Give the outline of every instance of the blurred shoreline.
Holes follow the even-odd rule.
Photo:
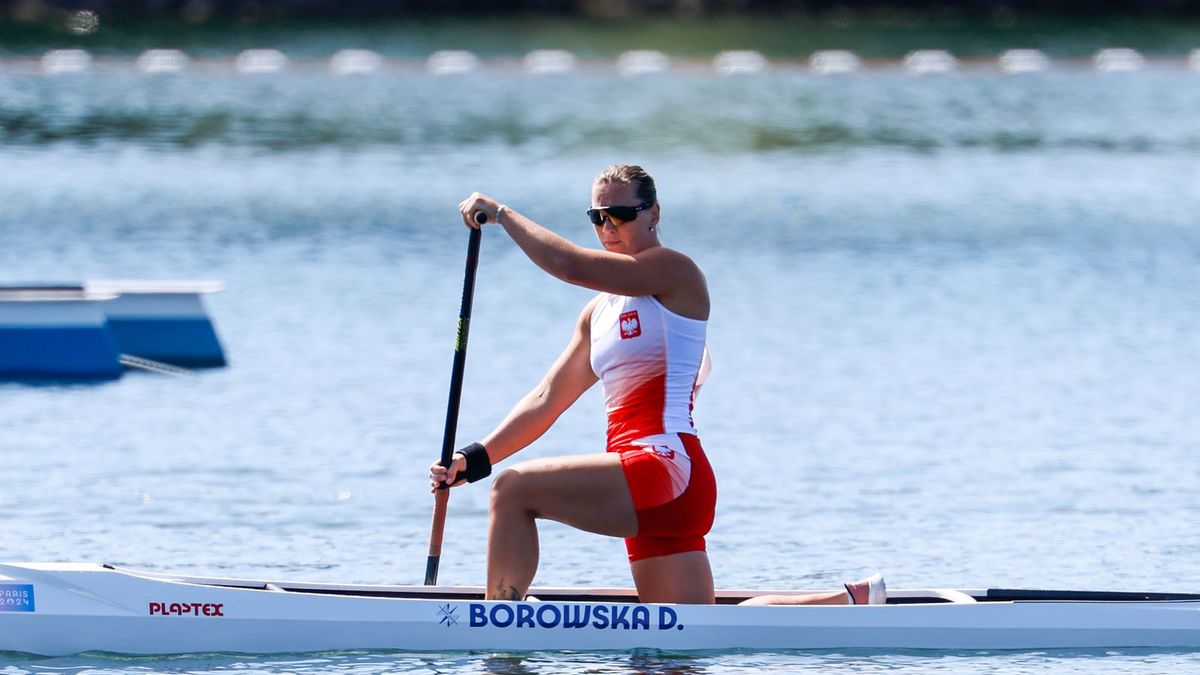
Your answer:
[[[986,17],[1006,13],[1079,16],[1200,15],[1200,3],[1193,0],[965,0],[393,0],[387,3],[376,0],[31,0],[0,0],[0,16],[6,15],[15,20],[34,22],[60,12],[88,10],[112,17],[166,20],[177,19],[196,24],[215,19],[267,20],[298,19],[352,19],[427,16],[544,15],[602,18],[628,18],[652,15],[682,16],[799,14],[808,16],[866,14],[912,20],[925,16],[963,16]]]
[[[466,49],[482,56],[511,56],[537,49],[565,49],[582,58],[609,58],[631,49],[654,49],[681,58],[707,58],[724,49],[756,50],[769,58],[804,59],[818,49],[848,49],[865,58],[898,58],[915,49],[942,49],[964,58],[989,58],[1013,48],[1037,48],[1056,58],[1089,58],[1099,49],[1118,47],[1134,48],[1150,56],[1181,56],[1200,46],[1200,16],[1068,15],[1007,11],[979,14],[939,11],[832,10],[828,12],[729,13],[693,16],[654,13],[632,18],[604,18],[548,13],[422,14],[366,21],[343,13],[323,18],[256,18],[216,15],[202,21],[189,21],[178,15],[111,15],[103,10],[55,10],[33,19],[14,20],[11,1],[0,12],[0,56],[36,56],[49,49],[83,49],[100,56],[131,55],[147,49],[176,48],[194,56],[226,56],[250,48],[273,48],[297,57],[327,57],[341,49],[369,49],[389,57],[422,58],[442,49]]]

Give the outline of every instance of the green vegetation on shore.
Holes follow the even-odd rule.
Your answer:
[[[301,20],[284,22],[217,20],[194,24],[175,21],[108,21],[98,16],[97,25],[82,33],[54,23],[0,22],[0,55],[29,55],[53,48],[84,48],[101,55],[127,54],[150,48],[178,48],[195,55],[226,55],[248,48],[275,47],[295,56],[325,57],[342,48],[367,48],[388,56],[421,58],[439,49],[468,49],[485,56],[518,55],[537,48],[567,49],[583,57],[611,57],[629,49],[655,49],[680,58],[707,58],[719,50],[754,49],[776,59],[803,59],[817,49],[850,49],[865,57],[896,58],[914,49],[942,48],[962,57],[992,57],[1009,48],[1040,48],[1055,58],[1087,57],[1103,47],[1132,47],[1151,55],[1180,56],[1200,46],[1200,19],[1107,17],[1089,18],[1001,13],[984,19],[943,12],[852,12],[847,10],[821,14],[737,15],[686,17],[656,15],[639,18],[606,19],[553,16],[511,16],[471,18],[421,16],[416,18],[358,22]]]

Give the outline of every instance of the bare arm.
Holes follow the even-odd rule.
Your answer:
[[[537,386],[519,401],[500,424],[480,442],[486,448],[490,462],[495,464],[529,445],[542,435],[564,411],[598,380],[590,365],[590,318],[595,299],[586,305],[575,325],[572,337],[568,345]],[[467,467],[462,453],[456,453],[449,473],[436,462],[431,469],[431,479],[436,486],[443,479],[456,480],[456,475]]]
[[[700,275],[699,269],[691,259],[675,250],[659,246],[632,255],[582,247],[548,230],[522,215],[506,208],[500,223],[508,234],[535,264],[554,276],[566,282],[592,289],[627,296],[653,295],[658,296],[671,295],[681,287],[694,282]]]
[[[670,308],[696,318],[707,319],[707,286],[699,267],[689,258],[681,253],[665,247],[657,246],[632,255],[582,247],[549,230],[507,206],[498,222],[528,257],[542,269],[563,281],[595,290],[629,296],[654,295]],[[475,193],[459,206],[468,227],[479,227],[472,216],[482,210],[491,222],[496,222],[498,203],[483,195]]]
[[[595,302],[591,301],[580,316],[569,344],[537,386],[518,402],[502,422],[482,440],[492,462],[498,462],[524,448],[541,436],[597,379],[590,365],[590,316]]]

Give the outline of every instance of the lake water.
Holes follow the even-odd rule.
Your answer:
[[[709,549],[719,587],[826,587],[882,568],[893,587],[947,586],[1200,591],[1200,424],[1200,116],[1200,74],[1158,62],[1139,73],[1104,76],[1079,67],[1014,78],[984,73],[915,78],[888,67],[861,76],[821,78],[790,70],[760,77],[718,78],[698,71],[627,80],[601,68],[566,77],[533,77],[500,68],[448,79],[413,70],[341,79],[310,69],[260,78],[197,74],[147,79],[127,67],[59,78],[0,73],[0,280],[111,278],[215,278],[228,290],[207,300],[232,366],[181,379],[134,373],[109,384],[0,385],[0,560],[86,560],[183,573],[356,582],[420,583],[431,509],[424,473],[439,451],[466,239],[454,207],[473,189],[487,192],[579,243],[594,243],[585,215],[591,177],[610,162],[642,163],[658,178],[665,242],[692,255],[706,271],[714,301],[709,341],[715,368],[697,403],[696,421],[717,473],[721,495]],[[1015,653],[391,654],[153,658],[0,656],[0,672],[686,673],[819,672],[1164,673],[1200,668],[1196,653],[1120,651]],[[483,436],[538,379],[562,347],[589,292],[554,281],[534,267],[498,229],[485,231],[459,434],[463,443]],[[623,543],[544,524],[538,585],[630,585]],[[487,488],[454,491],[440,583],[482,583]],[[524,457],[603,450],[603,401],[591,391]]]

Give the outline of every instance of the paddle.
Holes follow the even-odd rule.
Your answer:
[[[449,395],[440,462],[445,467],[449,468],[452,462],[464,371],[470,318],[482,230],[487,217],[483,212],[477,212],[473,218],[481,226],[470,230],[467,252],[463,289],[458,324]],[[436,584],[449,496],[449,487],[444,484],[436,490],[424,585],[432,586]]]

